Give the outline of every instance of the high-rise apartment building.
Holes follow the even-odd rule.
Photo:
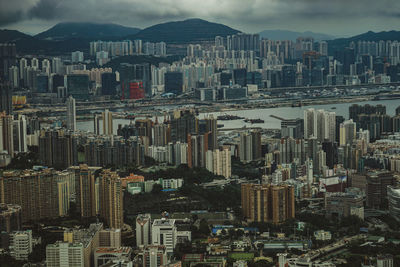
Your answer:
[[[84,164],[83,165],[70,167],[68,170],[75,173],[75,184],[76,200],[77,208],[80,213],[81,217],[96,217],[96,204],[95,179],[95,173],[102,169],[99,167],[90,167]]]
[[[21,216],[23,222],[32,221],[48,218],[54,218],[67,215],[69,208],[69,202],[70,198],[69,189],[69,182],[67,176],[60,176],[52,169],[46,169],[41,171],[33,171],[29,170],[23,171],[6,172],[0,179],[0,199],[2,203],[14,203],[20,205],[22,209]]]
[[[99,195],[100,201],[99,214],[105,221],[110,228],[115,228],[122,229],[123,225],[123,198],[122,183],[120,178],[117,173],[113,172],[109,170],[103,170],[99,178]]]
[[[71,131],[75,131],[76,129],[76,106],[75,99],[71,96],[70,95],[66,102],[67,114],[67,129]]]
[[[107,109],[102,113],[103,125],[103,134],[106,135],[113,135],[113,123],[112,112],[111,112]]]
[[[27,139],[27,122],[25,116],[26,115],[21,115],[19,114],[17,119],[13,121],[13,139],[14,151],[20,153],[24,153],[28,152]]]
[[[32,230],[27,230],[25,231],[20,231],[12,232],[9,237],[10,242],[9,249],[10,251],[10,255],[17,260],[25,261],[28,260],[28,257],[30,253],[32,253],[33,244],[32,243],[33,239],[32,238]]]
[[[206,153],[206,169],[215,174],[216,175],[220,175],[225,177],[226,178],[230,178],[232,174],[231,169],[231,156],[229,147],[222,147],[221,149],[209,150]]]
[[[21,229],[22,220],[21,219],[21,205],[0,203],[0,232],[8,232],[17,231]],[[3,200],[1,199],[0,199],[1,202]]]
[[[13,130],[13,119],[12,115],[8,115],[7,116],[5,112],[1,112],[3,113],[0,113],[0,151],[7,151],[7,154],[12,156],[11,157],[15,156],[14,155],[14,144],[13,142],[14,140],[13,135],[14,137]]]
[[[344,122],[340,124],[340,146],[344,146],[348,144],[351,145],[356,139],[356,124],[351,118],[350,120],[344,121]]]
[[[258,184],[242,184],[241,189],[242,211],[244,216],[248,221],[257,222],[271,222],[275,224],[281,223],[289,219],[294,218],[295,214],[295,210],[294,187],[286,185],[272,185],[266,184],[262,185]]]

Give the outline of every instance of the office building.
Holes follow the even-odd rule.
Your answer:
[[[101,74],[101,85],[102,91],[101,89],[102,95],[116,96],[117,90],[116,92],[117,83],[116,78],[116,74],[114,73],[110,73],[106,72]]]
[[[0,83],[0,113],[4,111],[6,115],[12,115],[13,110],[12,103],[12,89],[10,85],[6,83]]]
[[[107,108],[103,113],[102,111],[103,129],[103,134],[106,135],[113,135],[113,123],[112,112],[110,112]]]
[[[152,233],[151,215],[149,214],[141,214],[137,216],[136,221],[136,245],[137,247],[150,245],[151,243],[151,231]]]
[[[99,178],[99,192],[100,202],[99,213],[101,218],[105,220],[106,224],[111,228],[122,229],[123,225],[123,198],[122,183],[120,178],[117,173],[113,172],[109,170],[103,170]]]
[[[35,85],[34,92],[39,93],[47,93],[49,90],[49,77],[47,73],[39,73],[41,74],[37,74],[35,78],[36,80]]]
[[[145,96],[145,91],[143,86],[143,82],[138,80],[134,80],[124,84],[127,86],[126,90],[123,91],[122,99],[129,99],[134,100],[143,99]]]
[[[89,76],[86,74],[69,74],[66,76],[67,84],[67,88],[68,94],[76,99],[81,100],[88,100],[89,98],[89,84],[90,86],[89,80]]]
[[[172,93],[178,95],[182,94],[183,92],[183,74],[180,72],[166,72],[164,77],[165,81],[165,90],[164,88],[165,93]]]
[[[367,173],[366,200],[366,206],[370,208],[374,208],[378,209],[383,208],[387,208],[387,204],[385,200],[387,199],[388,186],[394,186],[396,181],[396,180],[392,173],[387,171],[377,171],[375,172],[371,172]]]
[[[146,96],[152,96],[151,79],[151,68],[150,64],[146,63],[142,64],[134,64],[122,63],[120,66],[120,79],[122,94],[123,99],[127,98],[129,89],[128,83],[135,81],[142,81],[144,90]]]
[[[0,232],[5,232],[9,233],[13,231],[17,231],[21,229],[22,220],[21,217],[21,205],[0,203]],[[2,202],[3,202],[1,198],[0,200]]]
[[[163,219],[157,219],[153,221],[152,228],[152,244],[154,245],[158,245],[165,246],[167,254],[168,253],[173,253],[174,249],[176,245],[177,232],[177,228],[175,224],[175,220],[174,219],[170,219],[166,217],[161,218]]]
[[[71,131],[75,131],[76,129],[76,108],[75,99],[71,96],[70,95],[66,102],[67,114],[67,129]]]
[[[266,184],[262,185],[258,184],[241,184],[241,190],[242,212],[244,217],[251,222],[268,222],[276,224],[281,223],[289,219],[295,218],[295,210],[294,187],[286,185],[274,185]]]
[[[28,230],[24,231],[20,231],[12,232],[9,237],[10,244],[9,246],[10,254],[14,259],[24,261],[28,260],[28,256],[32,253],[33,244],[32,246],[32,232],[31,230]]]

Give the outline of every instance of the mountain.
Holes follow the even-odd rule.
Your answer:
[[[125,36],[135,34],[141,30],[136,28],[127,27],[115,24],[107,24],[89,23],[67,22],[63,23],[59,23],[47,30],[43,32],[36,35],[35,37],[39,39],[50,40],[67,40],[73,38],[81,38],[85,39],[94,40],[116,38],[121,38]]]
[[[272,40],[290,40],[294,41],[299,37],[312,37],[317,41],[326,40],[330,40],[336,38],[333,36],[321,33],[315,33],[310,31],[302,32],[298,32],[286,30],[265,30],[259,33],[261,38],[266,38]]]
[[[32,38],[31,36],[23,33],[16,30],[9,30],[3,29],[5,30],[0,30],[0,43],[15,42],[19,40],[28,40]]]
[[[235,34],[240,31],[221,24],[214,23],[199,19],[187,19],[189,20],[169,22],[155,25],[142,30],[136,34],[128,37],[131,39],[141,39],[145,41],[156,42],[163,41],[167,43],[186,43],[213,40],[217,36],[225,36]]]
[[[329,51],[333,51],[340,50],[346,47],[348,47],[351,42],[355,42],[356,43],[359,41],[379,41],[381,40],[386,41],[390,40],[395,41],[395,40],[400,41],[400,31],[396,31],[392,30],[393,31],[387,31],[377,32],[369,31],[365,33],[358,35],[346,38],[340,38],[328,41],[328,47]]]

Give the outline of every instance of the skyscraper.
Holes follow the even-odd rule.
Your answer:
[[[12,113],[12,87],[5,83],[0,83],[0,112],[4,112],[9,115],[13,114]]]
[[[183,76],[182,72],[178,72],[176,71],[174,72],[169,72],[165,73],[165,93],[173,93],[177,95],[182,94],[183,92]]]
[[[5,114],[7,113],[4,112],[0,113],[0,151],[7,151],[7,154],[12,156],[13,157],[14,153],[13,134],[13,118],[11,115],[7,115]]]
[[[21,152],[23,153],[28,152],[27,141],[27,122],[25,116],[26,115],[18,115],[18,116],[17,120],[14,120],[13,125],[13,139],[14,151],[17,152]]]
[[[344,122],[340,124],[340,146],[346,146],[344,145],[349,144],[351,145],[356,138],[356,124],[351,118],[350,120],[344,121]]]
[[[304,138],[307,139],[313,136],[317,137],[316,120],[316,116],[315,109],[311,108],[310,109],[304,110]]]
[[[151,215],[149,214],[139,214],[136,219],[136,243],[137,247],[149,245],[151,244]]]
[[[99,183],[99,191],[100,203],[99,214],[105,221],[110,228],[115,228],[122,229],[123,225],[123,196],[122,185],[121,180],[117,173],[113,172],[109,170],[105,170],[100,174]]]
[[[76,108],[75,99],[71,96],[70,95],[66,102],[67,110],[67,129],[71,131],[75,131],[76,129]]]
[[[106,135],[113,135],[113,123],[112,112],[111,112],[107,109],[102,113],[103,125],[103,134]]]

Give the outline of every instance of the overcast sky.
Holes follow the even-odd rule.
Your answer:
[[[144,28],[157,23],[190,18],[199,18],[224,24],[245,32],[259,32],[266,29],[283,29],[297,31],[303,31],[307,30],[340,36],[346,36],[362,33],[367,31],[400,30],[400,0],[394,0],[0,0],[0,28],[7,29],[15,29],[28,33],[36,33],[46,30],[58,22],[67,21],[83,21],[107,23],[115,23],[135,27]]]

